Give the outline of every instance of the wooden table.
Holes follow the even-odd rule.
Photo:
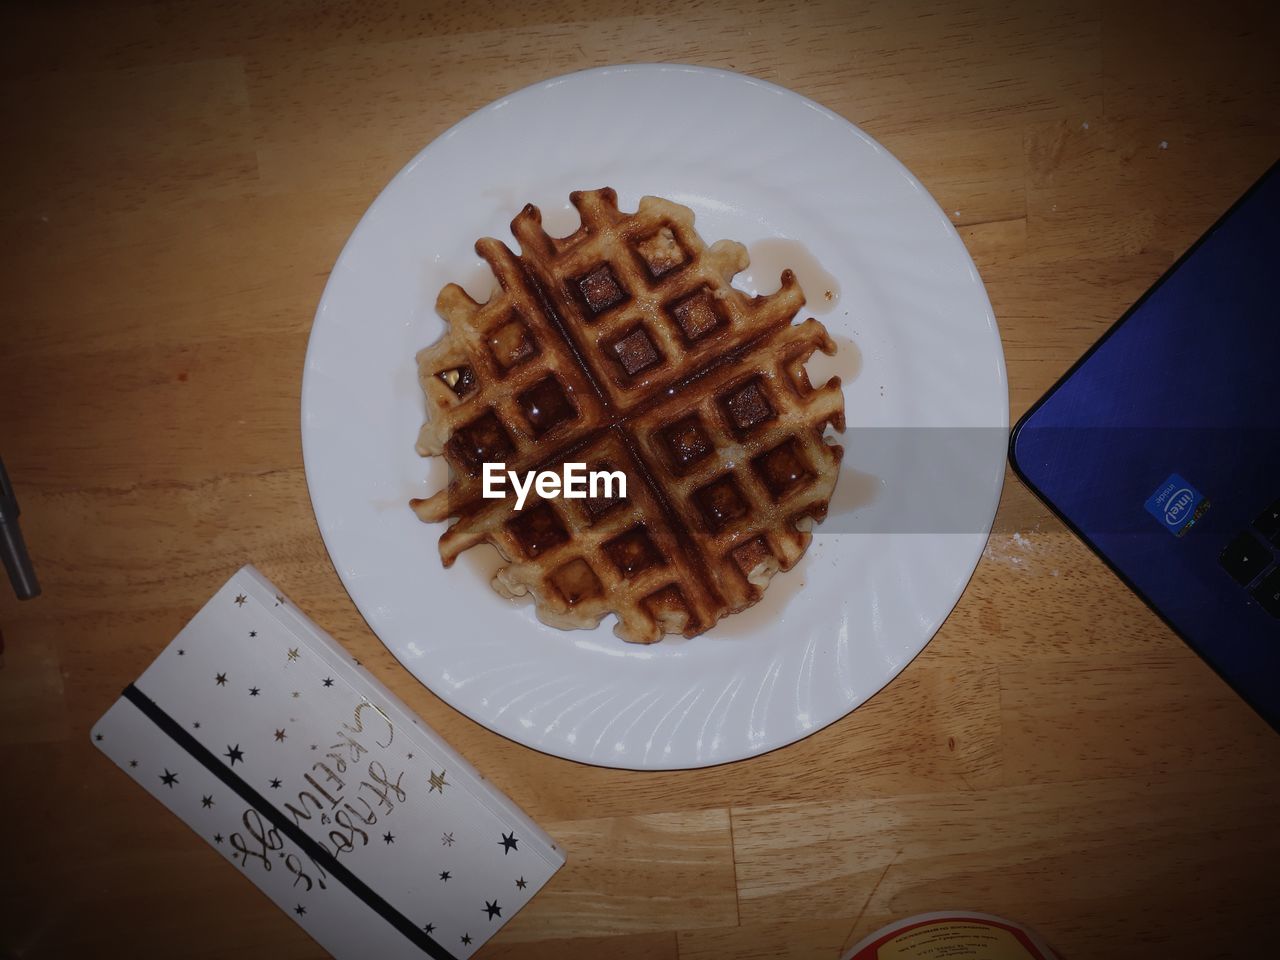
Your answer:
[[[88,727],[239,563],[252,560],[566,847],[569,864],[481,955],[487,958],[830,958],[881,923],[922,910],[964,905],[1033,923],[1069,958],[1240,956],[1260,939],[1280,891],[1280,740],[1010,475],[991,542],[963,599],[926,651],[871,703],[805,741],[755,760],[694,772],[648,774],[583,767],[522,748],[463,718],[417,683],[376,640],[348,600],[323,549],[307,498],[299,446],[299,386],[309,327],[330,266],[367,203],[409,157],[452,123],[505,92],[561,72],[618,61],[683,61],[741,70],[790,87],[858,123],[913,169],[954,219],[981,270],[1002,328],[1015,418],[1280,154],[1279,23],[1269,4],[918,3],[701,2],[680,7],[680,20],[608,1],[354,6],[322,2],[30,5],[10,17],[4,45],[0,435],[45,595],[21,606],[1,589],[0,760],[4,767],[0,950],[12,957],[320,957],[317,945],[184,826],[149,802],[88,743]]]

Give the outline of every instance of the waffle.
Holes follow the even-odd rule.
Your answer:
[[[613,189],[571,193],[582,226],[566,238],[549,237],[536,207],[526,206],[511,224],[521,255],[491,237],[475,244],[498,280],[498,290],[482,305],[453,283],[441,290],[436,307],[448,326],[444,337],[416,357],[429,417],[418,437],[419,454],[444,457],[452,469],[448,487],[410,505],[424,522],[452,521],[439,540],[444,566],[477,543],[493,544],[507,561],[492,585],[506,596],[533,595],[540,620],[561,628],[593,627],[612,612],[618,637],[649,644],[672,632],[691,637],[758,600],[774,573],[792,568],[810,544],[812,523],[825,518],[843,450],[823,437],[827,426],[844,431],[844,412],[839,377],[815,389],[803,366],[814,352],[835,353],[835,344],[818,321],[792,322],[805,300],[792,271],[784,271],[776,294],[751,298],[729,284],[749,264],[745,248],[731,241],[703,244],[689,209],[661,198],[644,197],[634,215],[620,212]],[[520,511],[513,498],[482,498],[482,464],[499,461],[520,474],[576,462],[626,474],[627,498],[541,499],[532,493]]]

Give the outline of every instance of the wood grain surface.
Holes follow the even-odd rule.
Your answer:
[[[299,387],[309,326],[330,267],[364,208],[401,165],[445,128],[503,93],[559,73],[619,61],[681,61],[740,70],[790,87],[855,121],[903,160],[953,216],[986,282],[1003,335],[1015,418],[1280,154],[1280,23],[1272,3],[831,3],[694,1],[663,14],[661,4],[566,0],[479,4],[208,2],[8,5],[3,43],[0,348],[0,448],[22,499],[24,528],[46,592],[20,605],[2,588],[0,949],[6,957],[319,957],[322,951],[287,917],[89,746],[87,728],[241,562],[258,566],[566,847],[569,865],[480,955],[488,958],[830,958],[880,924],[921,910],[965,906],[1030,922],[1069,959],[1277,956],[1269,925],[1280,893],[1280,739],[1010,475],[989,547],[958,607],[922,655],[866,706],[800,743],[756,759],[701,771],[645,774],[584,767],[514,745],[452,711],[405,672],[359,618],[327,558],[308,504],[299,445]]]

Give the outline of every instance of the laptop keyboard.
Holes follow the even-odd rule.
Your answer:
[[[1224,549],[1219,558],[1223,568],[1242,586],[1246,587],[1258,580],[1250,594],[1272,617],[1280,618],[1280,566],[1276,565],[1270,543],[1280,546],[1280,500],[1276,500],[1254,520],[1251,530],[1242,531]]]
[[[1264,609],[1274,617],[1280,618],[1280,567],[1275,567],[1259,584],[1253,591],[1253,596]]]
[[[1280,545],[1280,500],[1276,500],[1254,521],[1254,526],[1262,536]]]

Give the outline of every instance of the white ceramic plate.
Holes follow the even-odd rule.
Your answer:
[[[690,768],[743,758],[788,744],[840,718],[885,685],[923,648],[957,601],[983,549],[1002,485],[1004,441],[956,450],[974,493],[950,511],[956,533],[860,523],[910,486],[911,465],[856,438],[900,435],[866,428],[944,427],[958,438],[974,426],[1002,438],[1009,420],[1000,336],[982,284],[953,226],[917,180],[880,145],[841,117],[785,89],[734,73],[672,65],[629,65],[571,74],[522,90],[475,113],[430,144],[394,178],[362,218],[332,271],[312,330],[301,397],[305,469],[319,528],[341,579],[370,626],[408,669],[448,703],[493,730],[538,750],[589,763],[632,768]],[[552,232],[575,229],[570,190],[614,186],[624,210],[648,193],[691,206],[703,239],[733,238],[747,244],[757,262],[735,282],[750,293],[776,290],[781,266],[791,265],[842,350],[827,368],[843,374],[850,431],[832,514],[798,568],[775,579],[761,604],[694,639],[673,638],[645,648],[615,639],[610,618],[594,631],[563,632],[538,623],[531,607],[500,599],[489,587],[485,559],[463,557],[452,570],[441,569],[436,543],[442,527],[419,523],[406,501],[438,489],[445,475],[413,451],[424,410],[413,355],[443,333],[434,296],[451,279],[482,298],[490,284],[471,244],[482,235],[511,239],[507,225],[526,201],[539,205]]]

